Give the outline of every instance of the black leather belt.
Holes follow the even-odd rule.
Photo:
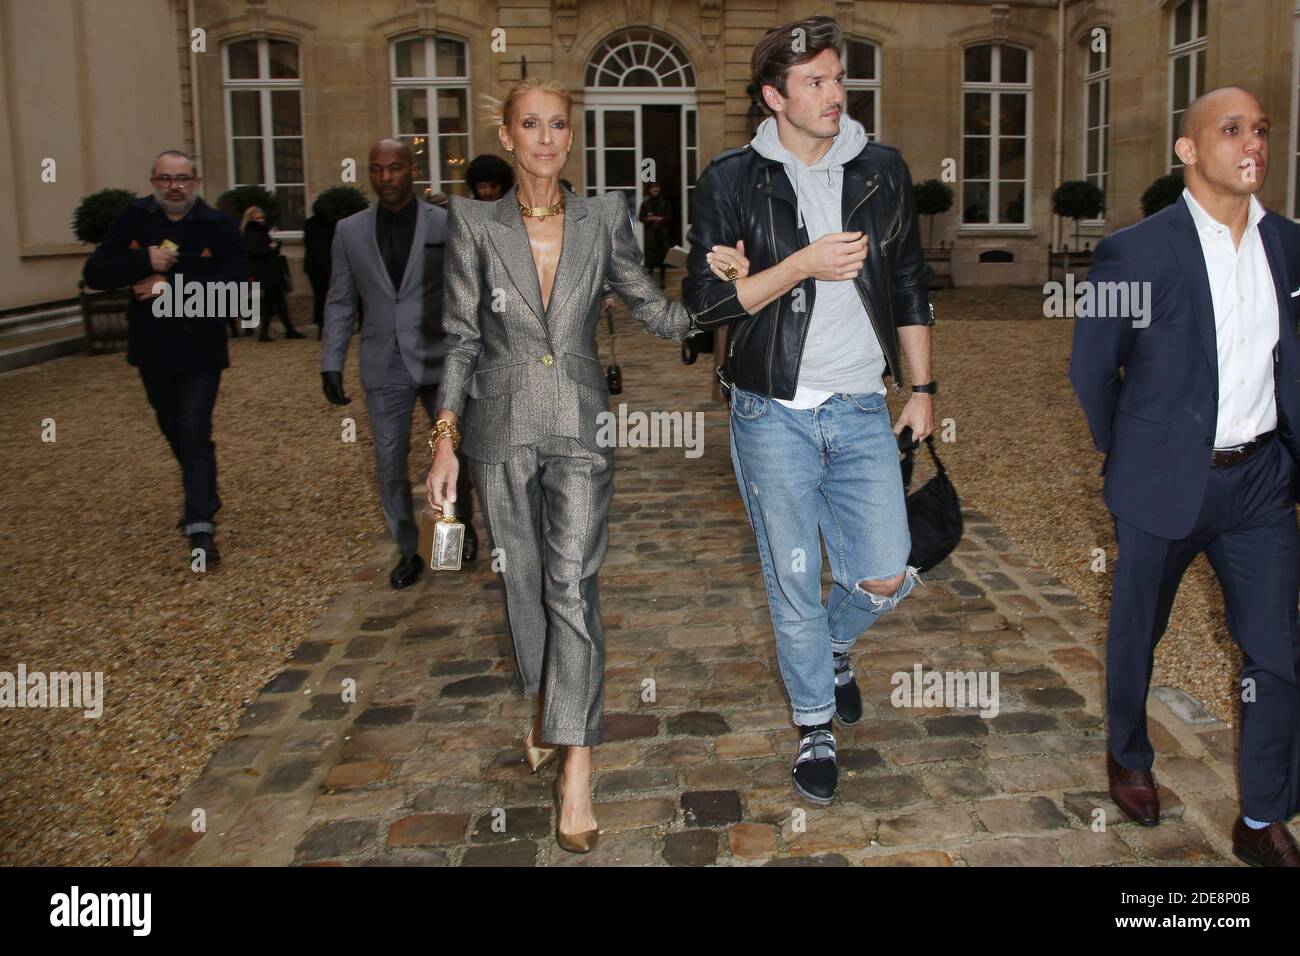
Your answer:
[[[1257,451],[1269,443],[1276,434],[1276,428],[1268,432],[1257,435],[1254,440],[1236,448],[1227,450],[1213,450],[1211,462],[1212,467],[1222,467],[1234,465],[1247,459]]]

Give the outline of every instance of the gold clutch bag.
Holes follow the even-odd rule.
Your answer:
[[[455,518],[453,506],[448,505],[448,511],[440,515],[430,507],[421,511],[419,517],[419,552],[431,570],[457,570],[461,569],[465,526]]]

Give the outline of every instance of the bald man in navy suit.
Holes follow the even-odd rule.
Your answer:
[[[1185,190],[1176,204],[1099,242],[1088,279],[1095,291],[1112,282],[1141,293],[1128,300],[1148,303],[1144,315],[1107,315],[1096,309],[1076,320],[1069,375],[1104,460],[1104,499],[1115,520],[1118,548],[1107,647],[1108,769],[1111,799],[1129,816],[1148,827],[1160,822],[1145,704],[1156,646],[1165,629],[1180,580],[1191,561],[1204,551],[1223,587],[1228,628],[1243,654],[1239,763],[1242,812],[1233,828],[1234,854],[1251,865],[1300,867],[1300,851],[1286,827],[1300,800],[1300,634],[1300,538],[1296,518],[1296,444],[1291,430],[1300,420],[1300,226],[1267,210],[1255,199],[1267,173],[1269,121],[1253,94],[1227,87],[1205,94],[1187,108],[1175,149],[1184,167]]]

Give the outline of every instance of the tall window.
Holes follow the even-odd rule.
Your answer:
[[[848,115],[863,125],[870,142],[879,139],[880,121],[880,89],[879,48],[877,44],[864,40],[847,39],[839,52],[845,72],[845,96]]]
[[[274,193],[281,207],[279,227],[284,230],[301,230],[304,219],[305,181],[301,103],[301,78],[297,43],[288,40],[263,38],[232,41],[224,46],[224,81],[228,137],[227,152],[232,186],[259,185]]]
[[[1029,123],[1032,86],[1030,80],[1031,52],[1012,45],[985,44],[965,48],[963,69],[962,188],[963,223],[975,225],[1028,225],[1026,200],[1029,193]]]
[[[1087,61],[1084,78],[1085,127],[1084,132],[1084,179],[1105,193],[1107,188],[1108,162],[1109,92],[1110,67],[1109,52],[1110,30],[1103,30],[1095,36],[1089,35],[1087,50]]]
[[[392,107],[395,137],[410,144],[418,166],[416,188],[428,200],[437,191],[467,195],[465,172],[470,157],[468,54],[466,44],[453,38],[420,36],[396,40],[391,46]]]
[[[1182,116],[1188,105],[1205,90],[1205,81],[1207,0],[1183,0],[1174,11],[1170,21],[1170,82],[1171,116],[1169,141],[1171,170],[1182,166],[1173,149],[1173,145],[1177,140]]]

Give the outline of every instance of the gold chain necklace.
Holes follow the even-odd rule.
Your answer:
[[[549,206],[526,206],[517,193],[517,200],[521,215],[525,217],[536,217],[543,221],[549,216],[560,214],[565,210],[565,198],[562,191],[558,202]]]

